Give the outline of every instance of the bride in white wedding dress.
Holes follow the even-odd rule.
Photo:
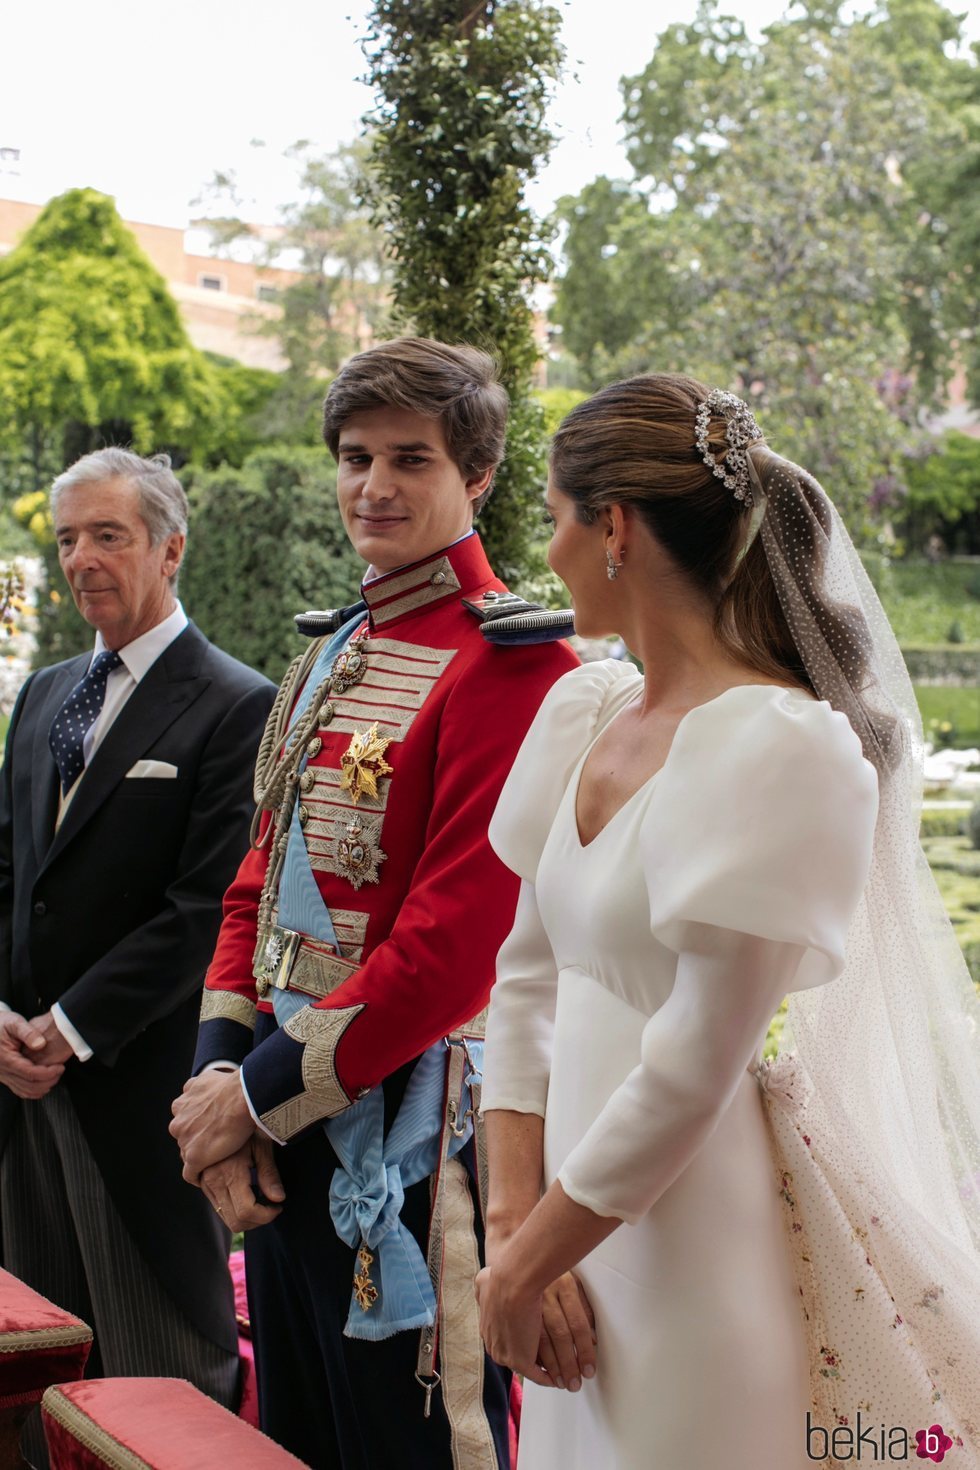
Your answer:
[[[501,953],[489,1017],[482,1102],[490,1152],[487,1266],[476,1282],[488,1351],[526,1376],[519,1470],[794,1470],[815,1462],[944,1460],[957,1467],[980,1465],[980,1084],[977,1001],[917,842],[920,726],[901,656],[839,517],[813,478],[769,451],[746,405],[684,377],[654,374],[612,386],[574,410],[556,435],[547,503],[555,528],[548,559],[570,589],[581,635],[620,634],[645,671],[608,661],[568,673],[547,696],[505,787],[489,834],[496,852],[523,880],[515,926]],[[793,1048],[762,1064],[766,1029],[787,992]]]

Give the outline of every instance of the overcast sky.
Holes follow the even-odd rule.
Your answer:
[[[306,137],[325,149],[356,136],[371,93],[358,79],[365,66],[357,41],[364,32],[369,0],[168,0],[163,6],[139,0],[17,0],[6,8],[0,33],[0,149],[20,149],[20,163],[0,163],[0,196],[41,202],[69,187],[90,185],[114,195],[126,218],[184,227],[193,213],[191,202],[216,169],[236,169],[253,203],[251,217],[273,222],[277,204],[291,198],[293,174],[280,155],[289,144]],[[619,78],[644,66],[664,25],[693,17],[697,0],[564,0],[567,75],[555,95],[551,118],[560,143],[531,193],[532,206],[543,212],[563,193],[574,192],[599,173],[628,175],[621,143]],[[730,0],[727,5],[755,31],[783,13],[784,0]],[[970,38],[980,36],[980,0],[971,0],[967,25]],[[265,141],[262,151],[249,148],[253,138]]]

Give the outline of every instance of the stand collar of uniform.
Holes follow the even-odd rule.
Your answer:
[[[427,607],[440,604],[461,593],[471,591],[496,580],[478,535],[473,534],[419,562],[393,571],[364,584],[361,590],[368,609],[372,629],[388,626]]]

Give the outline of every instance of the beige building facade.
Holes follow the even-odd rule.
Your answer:
[[[297,273],[275,268],[261,268],[243,262],[187,252],[185,230],[171,227],[126,221],[146,255],[164,278],[179,307],[190,338],[198,348],[230,357],[250,366],[279,370],[285,366],[275,337],[261,334],[256,328],[263,320],[274,320],[277,314],[276,298],[280,290],[300,278]],[[0,256],[10,251],[42,211],[39,205],[0,198]]]

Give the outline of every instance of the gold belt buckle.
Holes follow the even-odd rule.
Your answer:
[[[278,925],[269,925],[259,936],[253,963],[253,973],[259,998],[265,998],[271,988],[287,990],[289,978],[302,937],[299,932],[290,930]]]

